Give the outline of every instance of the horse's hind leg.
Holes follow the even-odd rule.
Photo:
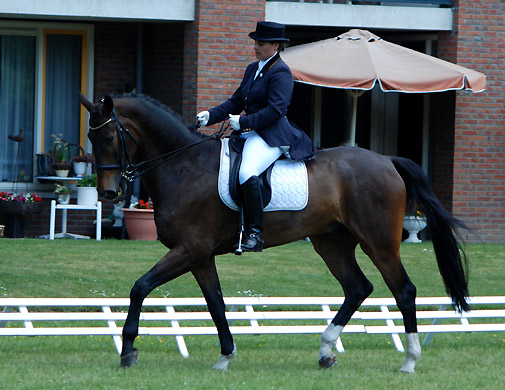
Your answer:
[[[236,348],[228,324],[225,314],[225,305],[214,259],[203,267],[192,271],[193,274],[199,285],[206,300],[209,311],[218,331],[218,334],[221,347],[221,356],[219,360],[213,368],[220,370],[227,370],[229,363],[236,355]]]
[[[328,368],[336,363],[336,356],[333,350],[336,342],[344,327],[361,304],[373,291],[373,287],[361,270],[358,265],[355,258],[355,254],[356,241],[351,237],[347,231],[342,231],[338,235],[332,234],[313,236],[310,237],[316,251],[324,260],[333,276],[339,281],[343,288],[345,296],[344,302],[337,314],[334,318],[321,337],[321,344],[319,356],[319,365],[324,368]]]
[[[380,272],[396,300],[398,307],[402,314],[404,322],[406,342],[406,358],[400,370],[401,372],[414,373],[416,364],[421,355],[421,348],[418,335],[415,300],[416,296],[416,288],[408,276],[401,262],[399,248],[392,250],[387,250],[384,245],[384,240],[380,247],[373,250],[362,244],[362,248],[365,252],[372,260]]]

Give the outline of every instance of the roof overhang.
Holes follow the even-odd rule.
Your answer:
[[[1,0],[0,5],[0,16],[10,18],[26,18],[71,20],[76,19],[80,20],[153,21],[194,21],[195,15],[195,0],[152,0],[146,2],[131,0],[109,0],[105,1],[87,0],[72,1],[64,0],[49,0],[45,1],[35,0]]]

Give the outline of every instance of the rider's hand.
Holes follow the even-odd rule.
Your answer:
[[[198,121],[200,126],[206,126],[207,122],[208,123],[210,116],[209,112],[207,111],[202,111],[197,114],[196,117]]]
[[[230,124],[234,131],[235,130],[240,130],[240,115],[235,115],[229,114],[229,120]]]

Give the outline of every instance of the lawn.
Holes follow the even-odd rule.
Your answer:
[[[423,348],[423,354],[414,375],[402,375],[398,372],[404,358],[403,354],[396,351],[387,335],[344,335],[345,354],[339,356],[339,365],[329,370],[319,370],[317,363],[319,335],[287,336],[283,335],[236,336],[238,355],[227,372],[216,372],[210,369],[220,355],[215,336],[186,337],[190,357],[184,360],[179,353],[172,337],[145,336],[136,341],[140,352],[139,364],[127,369],[119,369],[119,359],[110,337],[4,337],[0,342],[0,381],[2,388],[17,389],[253,389],[387,389],[391,388],[496,389],[503,385],[503,368],[505,364],[505,334],[501,333],[436,335],[432,344]],[[0,239],[0,297],[127,297],[134,281],[152,266],[167,250],[158,242],[65,240]],[[217,262],[225,296],[341,296],[342,290],[307,241],[301,241],[279,248],[269,249],[260,254],[246,254],[240,257],[229,255],[218,257]],[[465,248],[470,261],[470,291],[472,295],[505,295],[505,245],[489,245],[469,244]],[[402,245],[402,256],[405,267],[418,289],[418,296],[444,296],[445,292],[430,243]],[[153,291],[152,297],[181,297],[202,296],[192,275],[186,275]],[[389,297],[390,293],[369,259],[358,249],[358,261],[375,288],[373,297]]]

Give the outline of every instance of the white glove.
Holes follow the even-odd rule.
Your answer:
[[[209,112],[207,111],[202,111],[197,114],[196,117],[198,121],[200,126],[206,126],[207,122],[208,123],[210,116]]]
[[[234,131],[235,130],[240,130],[240,115],[235,115],[229,114],[229,120],[230,124]]]

